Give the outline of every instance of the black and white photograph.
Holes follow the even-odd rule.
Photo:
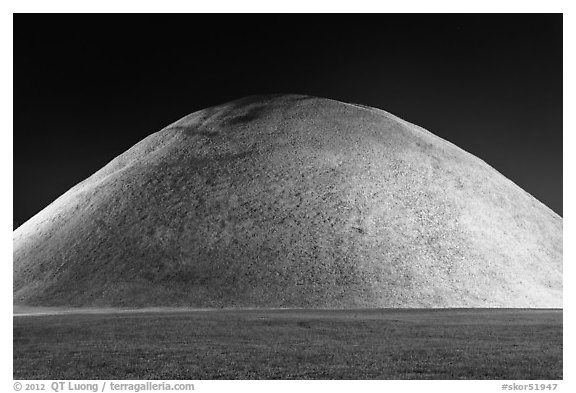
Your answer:
[[[80,391],[93,385],[74,381],[115,381],[97,391],[135,390],[121,381],[149,381],[140,390],[183,390],[198,390],[208,380],[499,380],[493,390],[558,390],[564,378],[563,343],[563,92],[563,13],[308,13],[13,13],[13,29],[12,222],[12,352],[13,390]],[[38,388],[40,381],[68,381]],[[526,381],[521,386],[501,381]]]

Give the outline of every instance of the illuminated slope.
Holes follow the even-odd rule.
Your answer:
[[[14,300],[17,304],[91,306],[292,307],[562,307],[562,221],[560,217],[481,160],[421,128],[381,110],[306,96],[251,97],[191,114],[147,138],[80,183],[14,232]]]

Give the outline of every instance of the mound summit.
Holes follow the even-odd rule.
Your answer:
[[[15,304],[53,306],[315,307],[319,308],[382,307],[562,307],[562,218],[481,160],[425,130],[378,109],[306,96],[281,95],[246,98],[191,114],[149,136],[66,193],[14,231],[13,290]]]

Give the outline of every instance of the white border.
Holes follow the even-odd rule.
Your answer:
[[[411,13],[464,12],[502,12],[506,13],[529,12],[564,12],[568,7],[569,1],[549,0],[545,1],[533,0],[494,0],[476,1],[454,0],[404,0],[400,1],[372,0],[292,0],[288,1],[260,0],[215,0],[211,1],[169,0],[158,1],[148,0],[113,0],[91,1],[65,0],[28,0],[24,1],[10,0],[9,12],[23,13],[28,12],[42,13],[51,12],[111,12],[126,13],[209,12],[257,13],[268,12],[343,12],[347,13],[370,12],[384,12],[388,13],[403,12]]]

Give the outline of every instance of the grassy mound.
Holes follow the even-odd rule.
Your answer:
[[[193,113],[141,141],[86,180],[78,184],[14,232],[14,301],[18,304],[55,306],[321,307],[562,307],[562,218],[479,159],[423,129],[377,109],[304,96],[249,97]]]

